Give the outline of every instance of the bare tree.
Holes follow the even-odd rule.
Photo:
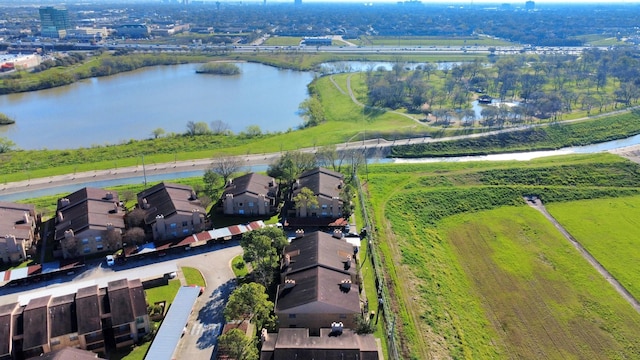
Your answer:
[[[145,234],[144,230],[140,227],[134,227],[125,231],[123,235],[123,242],[129,245],[136,245],[143,244],[145,239]]]
[[[140,227],[144,226],[146,214],[145,210],[138,208],[136,208],[130,212],[126,214],[125,220],[127,225],[127,227],[131,228],[134,227]]]
[[[327,168],[331,168],[336,171],[337,171],[336,167],[336,163],[338,156],[337,150],[335,145],[329,145],[321,147],[316,154],[317,165],[323,167]]]
[[[220,120],[215,120],[210,123],[210,129],[212,133],[218,135],[223,134],[227,134],[230,130],[230,125]]]
[[[110,228],[108,228],[108,229],[105,236],[105,242],[107,246],[106,246],[108,250],[115,250],[121,247],[122,239],[122,233],[120,229]]]
[[[239,172],[242,166],[242,162],[239,158],[231,156],[222,156],[213,159],[210,170],[219,175],[223,178],[225,185],[233,174]]]

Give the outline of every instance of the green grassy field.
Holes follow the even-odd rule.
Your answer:
[[[549,224],[537,212],[525,206],[522,196],[536,193],[548,203],[585,199],[638,195],[640,190],[639,166],[612,155],[600,155],[557,157],[525,162],[481,162],[369,166],[367,186],[375,219],[376,241],[386,267],[385,277],[393,300],[392,308],[398,317],[397,325],[403,358],[417,359],[436,358],[633,358],[639,356],[637,328],[640,318]]]
[[[451,46],[455,47],[468,46],[509,46],[514,44],[512,42],[497,39],[493,39],[486,37],[465,37],[453,38],[429,36],[416,36],[412,37],[363,37],[356,41],[351,41],[360,45],[375,45],[398,46]]]
[[[263,45],[270,46],[298,46],[303,38],[299,37],[276,36],[273,36],[268,38],[267,39],[263,44]]]
[[[489,211],[452,217],[442,222],[437,230],[450,247],[470,286],[468,291],[452,294],[450,307],[431,308],[430,312],[437,320],[443,312],[462,317],[452,325],[458,324],[462,328],[449,330],[472,335],[460,338],[459,345],[464,355],[469,354],[473,358],[483,358],[496,349],[496,358],[595,359],[632,358],[640,356],[640,334],[637,330],[640,325],[640,315],[614,291],[612,287],[587,263],[541,214],[530,207],[506,207]],[[487,324],[477,318],[488,320],[496,337],[492,337],[481,329]],[[468,297],[475,298],[484,313],[467,311],[476,308]],[[472,339],[479,339],[477,344],[470,343]],[[468,327],[474,323],[483,327]],[[502,348],[493,344],[504,344]]]
[[[640,197],[621,197],[623,198],[586,200],[565,203],[549,204],[547,208],[550,213],[637,299],[640,299],[640,240],[637,235],[640,224]]]

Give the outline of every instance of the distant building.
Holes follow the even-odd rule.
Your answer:
[[[115,31],[117,36],[127,38],[145,38],[149,37],[150,33],[149,27],[145,24],[126,24],[115,27]]]
[[[67,31],[71,29],[71,26],[68,17],[68,12],[66,8],[60,7],[41,7],[39,10],[41,25],[41,36],[43,37],[63,39],[67,36]]]
[[[535,2],[533,1],[526,1],[525,5],[525,9],[531,11],[535,9]]]
[[[109,30],[105,27],[100,28],[86,27],[79,27],[68,31],[68,36],[78,39],[87,40],[94,40],[99,41],[109,36]]]
[[[27,257],[27,250],[34,246],[37,239],[37,221],[35,211],[33,205],[29,205],[5,202],[0,202],[0,261],[3,263],[14,263],[24,261]]]
[[[38,66],[41,62],[41,56],[36,54],[30,54],[26,55],[20,54],[16,55],[4,54],[0,56],[0,71],[17,70],[23,70],[31,68]]]
[[[330,37],[304,37],[302,41],[302,45],[311,46],[331,46],[332,44],[332,38]]]
[[[168,241],[186,237],[192,234],[203,231],[205,227],[205,210],[198,199],[195,192],[191,187],[183,185],[167,183],[162,182],[142,192],[137,195],[138,202],[138,206],[145,211],[145,223],[152,233],[154,241]]]

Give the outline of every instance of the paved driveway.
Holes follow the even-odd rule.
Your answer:
[[[193,360],[200,359],[212,359],[217,338],[221,331],[224,320],[222,312],[229,294],[235,286],[235,277],[231,268],[231,260],[236,256],[241,254],[242,250],[238,245],[194,258],[184,259],[177,264],[181,266],[188,266],[198,268],[202,273],[207,282],[207,286],[203,295],[199,297],[190,316],[186,333],[181,340],[175,353],[176,358]]]

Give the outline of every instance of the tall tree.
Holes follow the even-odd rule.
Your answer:
[[[160,137],[165,134],[165,130],[161,128],[157,128],[152,131],[153,138],[156,139]]]
[[[318,202],[317,198],[313,192],[313,191],[306,187],[303,187],[297,195],[293,199],[296,209],[304,208],[309,209],[315,206],[318,206]]]
[[[237,320],[248,320],[255,324],[260,329],[264,327],[271,327],[275,324],[275,320],[271,312],[274,306],[273,302],[268,300],[268,295],[264,286],[254,282],[243,284],[234,290],[230,295],[226,306],[224,310],[224,314],[226,321]]]
[[[269,176],[274,177],[286,183],[290,183],[305,171],[315,168],[317,165],[316,157],[310,153],[305,153],[298,151],[291,151],[284,154],[274,163],[269,166],[267,173]]]
[[[231,360],[256,360],[259,358],[257,348],[255,345],[253,340],[249,338],[239,329],[233,329],[218,338],[219,355],[227,356],[224,358]]]
[[[309,127],[316,126],[326,121],[326,120],[322,106],[322,104],[317,95],[313,95],[302,102],[299,107],[300,113],[304,119],[305,123],[304,124],[305,127]]]
[[[286,241],[284,234],[281,229],[277,229],[266,230],[266,228],[244,233],[241,239],[240,244],[244,251],[243,258],[246,262],[251,262],[253,269],[253,274],[256,281],[266,287],[269,287],[273,280],[275,271],[279,268],[280,255]]]
[[[189,121],[187,124],[187,135],[193,136],[198,135],[202,135],[207,133],[210,132],[208,125],[204,122],[199,122]]]
[[[2,137],[0,137],[0,153],[5,153],[11,151],[15,145],[16,144],[12,141],[6,138]]]

